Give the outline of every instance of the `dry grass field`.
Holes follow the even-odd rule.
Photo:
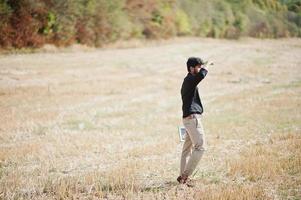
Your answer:
[[[213,199],[301,199],[301,39],[259,40],[246,38],[238,41],[188,38],[149,43],[137,48],[120,48],[90,49],[83,51],[68,51],[21,54],[0,55],[0,199]],[[182,144],[179,140],[177,127],[182,124],[180,87],[186,72],[185,61],[190,56],[199,56],[214,61],[215,65],[210,68],[207,77],[200,83],[199,88],[205,110],[203,121],[208,147],[194,175],[195,187],[191,188],[176,183],[179,170],[180,155]]]

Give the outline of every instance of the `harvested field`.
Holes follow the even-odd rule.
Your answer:
[[[210,39],[185,38],[149,44],[143,47],[118,49],[112,48],[46,53],[0,55],[0,199],[255,199],[301,199],[301,39],[262,40],[245,38],[237,41]],[[209,73],[199,86],[200,93],[205,110],[203,121],[208,147],[194,175],[196,186],[192,188],[177,184],[176,179],[179,172],[180,155],[182,144],[179,140],[177,127],[182,124],[180,88],[184,77],[187,73],[185,63],[188,56],[198,56],[214,61],[215,65],[209,68]]]

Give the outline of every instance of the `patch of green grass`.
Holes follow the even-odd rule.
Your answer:
[[[275,90],[276,89],[283,89],[296,88],[300,88],[301,86],[301,80],[295,80],[293,81],[289,82],[291,83],[280,85],[276,85],[272,88]]]
[[[255,65],[258,66],[265,66],[270,64],[273,63],[274,59],[266,57],[262,58],[258,58],[254,60]]]
[[[214,171],[196,171],[193,175],[195,179],[199,179],[202,180],[206,179],[207,180],[211,183],[216,184],[220,183],[222,179],[221,175]]]
[[[1,179],[4,173],[4,167],[2,162],[0,162],[0,179]]]
[[[92,122],[85,120],[81,120],[78,119],[74,120],[70,120],[62,124],[63,128],[69,129],[72,130],[93,130],[97,128]]]
[[[41,136],[46,135],[46,134],[49,129],[48,127],[40,125],[38,125],[33,131],[32,133],[35,135]]]

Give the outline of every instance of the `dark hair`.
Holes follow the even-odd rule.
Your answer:
[[[186,63],[187,67],[187,71],[190,72],[190,67],[196,67],[198,65],[203,65],[204,63],[204,62],[201,58],[197,57],[189,57]]]

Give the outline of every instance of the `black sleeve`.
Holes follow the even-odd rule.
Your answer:
[[[192,81],[193,85],[196,86],[200,81],[204,79],[208,72],[206,69],[202,68],[201,68],[199,72],[200,73],[198,73],[193,77],[191,81]]]

